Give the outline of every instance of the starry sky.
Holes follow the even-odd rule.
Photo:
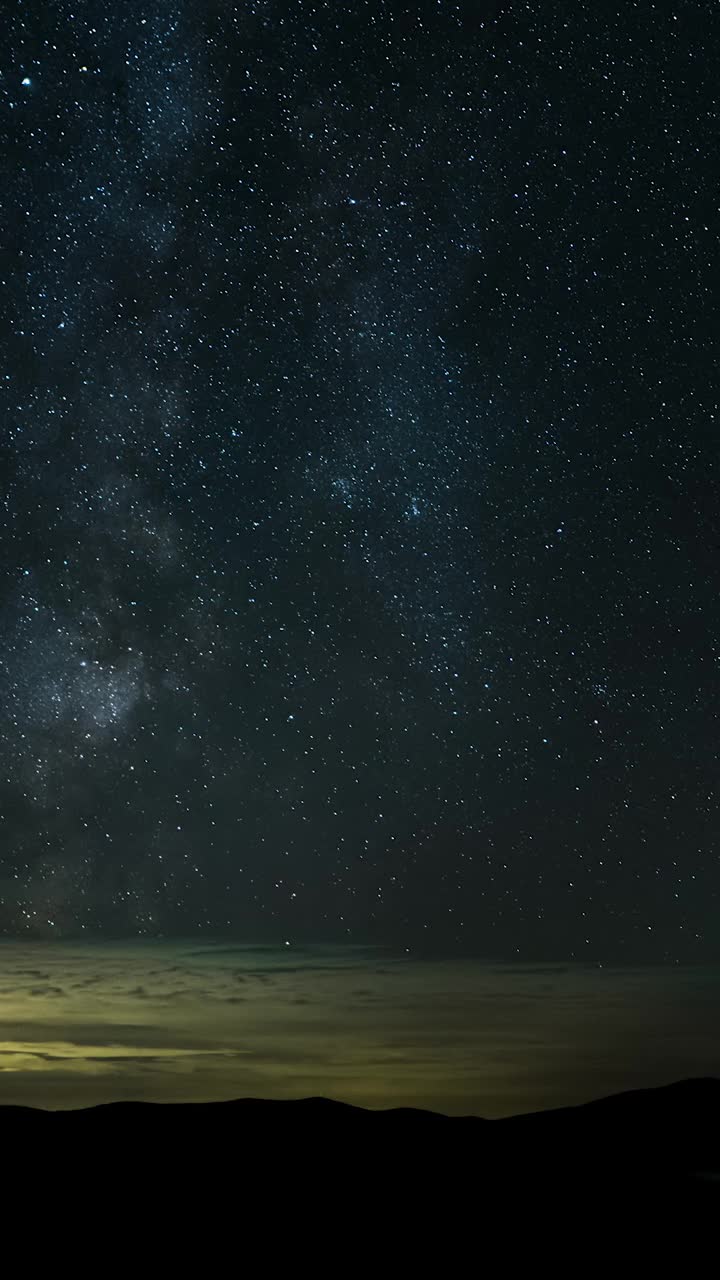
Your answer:
[[[718,956],[718,548],[716,383],[718,14],[710,0],[635,3],[331,0],[12,1],[2,10],[0,348],[0,929],[6,937],[188,937],[390,946],[412,954],[459,953],[507,960],[698,961]]]

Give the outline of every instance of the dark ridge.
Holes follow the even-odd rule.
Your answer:
[[[519,1270],[579,1277],[630,1272],[693,1275],[714,1239],[720,1212],[720,1080],[709,1079],[622,1094],[580,1106],[492,1121],[403,1108],[374,1112],[322,1097],[280,1102],[251,1098],[203,1104],[120,1102],[74,1111],[47,1111],[25,1107],[0,1107],[5,1257],[23,1256],[36,1272],[44,1250],[52,1274],[60,1261],[93,1275],[223,1275],[226,1271],[362,1277],[393,1273],[453,1277],[467,1271],[514,1276]]]
[[[410,1108],[372,1111],[324,1098],[277,1101],[250,1098],[212,1103],[156,1103],[124,1101],[73,1111],[49,1111],[17,1106],[0,1107],[0,1132],[5,1168],[22,1178],[22,1171],[56,1158],[85,1196],[94,1190],[87,1171],[102,1170],[102,1186],[130,1180],[137,1189],[151,1179],[153,1201],[171,1199],[179,1192],[224,1203],[229,1192],[253,1203],[260,1187],[273,1196],[314,1194],[328,1203],[370,1197],[380,1212],[411,1205],[438,1212],[465,1212],[477,1201],[494,1212],[561,1203],[581,1210],[598,1201],[619,1208],[684,1204],[700,1211],[712,1204],[720,1208],[720,1079],[698,1079],[601,1099],[584,1105],[491,1121],[473,1117],[452,1117]]]

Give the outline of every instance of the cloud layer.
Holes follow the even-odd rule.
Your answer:
[[[615,970],[556,966],[497,966],[469,961],[423,962],[355,948],[281,948],[144,942],[113,945],[5,943],[0,949],[0,1102],[63,1108],[119,1099],[201,1100],[247,1096],[283,1098],[321,1094],[367,1106],[416,1105],[449,1112],[492,1116],[576,1102],[626,1088],[665,1083],[682,1076],[720,1073],[720,1031],[713,1016],[718,974],[704,968]]]

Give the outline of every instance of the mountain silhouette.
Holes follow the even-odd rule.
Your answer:
[[[0,1144],[13,1189],[32,1188],[33,1204],[44,1187],[70,1213],[142,1234],[167,1229],[164,1248],[179,1251],[208,1247],[239,1250],[262,1234],[265,1250],[292,1251],[293,1233],[317,1232],[317,1243],[344,1250],[345,1261],[336,1274],[350,1273],[349,1254],[381,1248],[437,1267],[446,1246],[460,1254],[478,1246],[479,1234],[502,1233],[507,1247],[526,1256],[537,1233],[559,1224],[566,1240],[591,1230],[601,1248],[598,1227],[649,1232],[690,1218],[696,1229],[716,1222],[720,1204],[720,1079],[695,1079],[659,1088],[626,1093],[578,1106],[494,1120],[407,1109],[372,1111],[323,1098],[283,1101],[252,1099],[207,1103],[120,1102],[74,1111],[48,1111],[16,1106],[0,1107]],[[15,1221],[6,1203],[6,1221]]]

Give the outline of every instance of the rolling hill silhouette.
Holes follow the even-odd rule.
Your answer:
[[[660,1208],[720,1209],[720,1079],[695,1079],[660,1088],[625,1093],[580,1106],[496,1120],[442,1115],[413,1109],[371,1111],[321,1098],[292,1101],[242,1100],[201,1104],[122,1102],[73,1111],[48,1111],[16,1106],[0,1107],[0,1134],[5,1168],[17,1179],[31,1179],[54,1160],[85,1203],[123,1198],[162,1214],[187,1203],[193,1215],[211,1212],[225,1221],[231,1206],[243,1205],[243,1212],[267,1214],[270,1206],[320,1213],[330,1221],[386,1218],[389,1224],[410,1213],[426,1224],[450,1219],[467,1223],[474,1212],[515,1215],[529,1208],[596,1212],[598,1204],[635,1214]]]

